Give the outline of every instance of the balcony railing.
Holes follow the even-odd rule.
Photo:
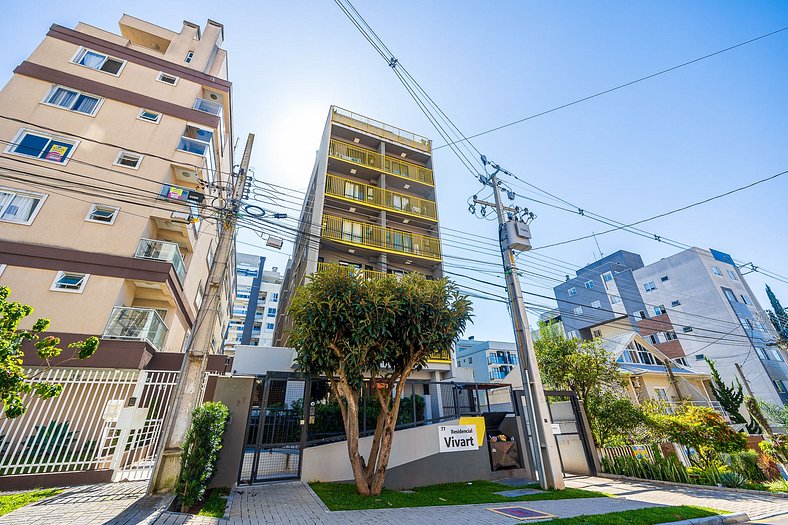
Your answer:
[[[361,269],[353,266],[344,266],[340,266],[348,272],[348,273],[362,277],[367,280],[374,280],[383,278],[389,276],[387,273],[378,271]],[[318,271],[322,271],[331,266],[330,263],[318,262]]]
[[[329,156],[347,162],[424,184],[434,186],[434,180],[432,170],[423,166],[379,154],[374,151],[358,147],[332,138],[329,145]]]
[[[395,141],[429,153],[431,150],[431,140],[422,136],[384,123],[356,113],[334,106],[332,114],[332,120],[366,132],[388,140]]]
[[[157,351],[161,350],[168,331],[167,327],[157,311],[153,309],[129,307],[114,307],[108,321],[102,337],[106,339],[114,339],[144,341],[148,343]]]
[[[667,414],[672,414],[676,412],[682,404],[689,404],[699,406],[704,406],[709,407],[719,412],[727,419],[729,419],[729,415],[718,401],[686,401],[682,402],[668,401],[659,401],[663,406],[663,412]]]
[[[374,207],[432,220],[437,220],[436,203],[425,199],[388,190],[329,174],[326,180],[326,193],[342,199],[365,204]]]
[[[168,262],[172,263],[174,269],[181,283],[184,281],[186,272],[184,262],[178,244],[170,242],[142,238],[134,256],[138,258],[148,259]]]
[[[392,229],[332,216],[324,215],[322,227],[322,237],[328,239],[351,245],[370,248],[391,253],[400,254],[436,261],[441,261],[440,242],[438,238],[430,237],[404,231]]]

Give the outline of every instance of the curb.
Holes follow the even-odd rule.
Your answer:
[[[712,491],[758,495],[764,497],[771,497],[784,499],[788,499],[788,493],[776,493],[749,489],[721,487],[717,486],[690,484],[657,480],[653,480],[606,473],[599,473],[597,477],[635,482],[642,482],[670,486],[686,488],[711,490]]]
[[[658,525],[722,525],[742,523],[746,523],[750,521],[748,515],[745,513],[736,513],[730,514],[685,520],[660,524]]]

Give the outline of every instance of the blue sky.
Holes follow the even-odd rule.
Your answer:
[[[473,140],[479,150],[522,178],[588,210],[629,223],[788,169],[787,133],[788,31],[619,91]],[[545,110],[788,25],[788,3],[777,1],[554,2],[356,1],[356,6],[400,60],[467,135]],[[145,1],[112,3],[86,1],[69,4],[42,1],[32,10],[17,2],[5,7],[6,26],[1,34],[0,76],[6,79],[37,45],[53,22],[73,28],[79,20],[114,32],[123,11],[177,31],[183,18],[203,25],[208,17],[224,24],[234,98],[236,137],[254,132],[257,138],[252,162],[257,179],[304,190],[331,103],[434,138],[435,147],[443,142],[381,59],[330,0],[295,2],[282,0],[262,2]],[[786,209],[788,175],[719,201],[643,225],[647,231],[705,248],[715,248],[787,276]],[[499,261],[490,240],[496,236],[494,223],[473,218],[467,211],[467,198],[478,190],[478,184],[445,147],[434,154],[439,209],[443,225],[467,233],[467,239],[444,237],[444,253],[477,261]],[[593,238],[539,252],[562,262],[527,256],[525,264],[543,277],[525,276],[525,291],[551,296],[555,280],[599,256]],[[532,227],[535,247],[606,229],[589,219],[526,201],[537,194],[517,188],[519,202],[539,215]],[[505,306],[477,299],[475,324],[466,332],[480,339],[513,340]],[[640,253],[646,263],[671,255],[678,249],[622,231],[597,237],[604,254],[623,249]],[[765,282],[788,304],[788,285],[755,274],[746,277],[762,305],[766,307]],[[268,256],[270,266],[284,267],[291,243],[278,252],[241,246],[243,250]],[[458,279],[461,283],[501,295],[496,277],[476,274],[491,285]],[[259,245],[256,236],[245,231],[238,239]],[[549,304],[545,299],[526,295],[528,301]],[[467,275],[473,270],[447,268]]]

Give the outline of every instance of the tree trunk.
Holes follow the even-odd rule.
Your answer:
[[[341,377],[336,383],[337,398],[341,407],[344,399],[346,406],[342,413],[346,434],[347,447],[350,462],[358,492],[363,495],[370,495],[370,485],[367,479],[365,462],[358,449],[359,430],[358,419],[358,399],[345,379]]]

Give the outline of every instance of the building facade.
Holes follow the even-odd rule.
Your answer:
[[[177,370],[202,301],[217,240],[217,225],[205,207],[228,181],[232,166],[231,85],[228,80],[227,53],[222,48],[224,26],[210,20],[204,28],[187,21],[175,32],[126,15],[119,20],[119,35],[80,22],[74,30],[54,24],[41,43],[18,68],[0,93],[0,272],[0,283],[11,288],[11,299],[35,306],[35,313],[21,326],[27,329],[36,317],[51,318],[50,333],[61,338],[63,345],[94,334],[102,338],[98,353],[87,361],[73,360],[70,348],[50,364],[70,367],[60,372],[67,386],[72,375],[83,390],[107,370],[107,381],[128,376],[132,390],[137,377],[152,377],[153,370]],[[144,410],[150,399],[105,389],[73,406],[99,416],[94,419],[61,412],[80,443],[101,445],[123,410]],[[211,352],[219,353],[226,324],[231,285],[229,275],[220,296],[221,320],[214,328]],[[6,449],[10,455],[24,435],[4,426],[0,433],[9,436]],[[27,349],[25,365],[40,365],[33,351]],[[65,394],[51,403],[76,402]],[[86,374],[68,372],[81,367]],[[36,418],[35,409],[23,417]]]
[[[736,368],[738,362],[756,397],[768,401],[782,403],[788,400],[788,366],[785,362],[785,353],[777,345],[777,335],[737,266],[729,255],[719,251],[692,248],[645,266],[639,255],[621,250],[578,270],[575,277],[553,288],[567,335],[584,338],[604,337],[602,325],[634,331],[645,338],[666,356],[678,364],[695,368],[705,373],[710,372],[705,359],[713,359],[723,378],[729,383],[742,380]]]
[[[273,343],[273,337],[282,283],[282,277],[277,267],[265,271],[265,257],[238,253],[236,257],[236,294],[233,302],[232,313],[224,348],[224,353],[230,355],[234,353],[235,346],[240,345],[270,347]]]
[[[442,274],[442,260],[430,140],[426,138],[348,111],[331,106],[305,199],[291,263],[286,271],[274,340],[276,346],[286,346],[289,321],[285,314],[287,305],[294,289],[305,282],[306,277],[330,263],[340,264],[366,278],[372,279],[388,274],[420,273],[430,278],[440,278]],[[438,361],[448,367],[451,362],[448,350]]]
[[[495,341],[478,341],[471,338],[458,341],[456,348],[457,367],[472,369],[474,381],[481,382],[500,382],[514,369],[518,368],[518,355],[515,343]]]

